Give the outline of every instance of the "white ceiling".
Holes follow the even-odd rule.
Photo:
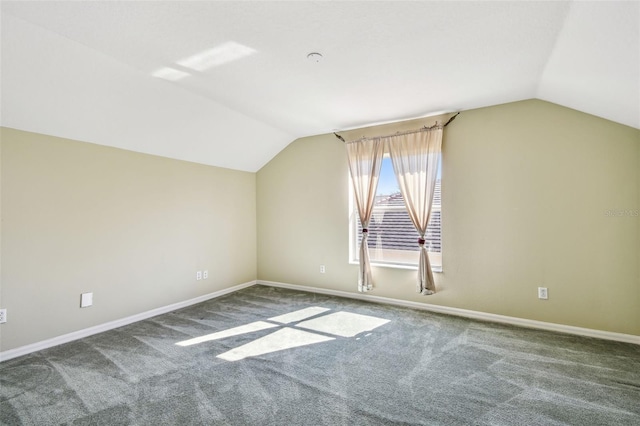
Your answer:
[[[640,129],[640,2],[515,2],[248,2],[2,1],[1,88],[1,125],[206,164],[250,171],[256,171],[297,137],[429,115],[445,111],[458,111],[532,98],[544,99]],[[200,72],[180,66],[176,62],[232,41],[255,50],[253,54]],[[151,75],[165,66],[190,74],[173,83]],[[319,64],[306,59],[309,52],[320,52],[325,56]]]

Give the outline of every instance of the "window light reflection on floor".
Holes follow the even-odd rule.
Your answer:
[[[257,321],[249,324],[229,329],[203,336],[175,343],[180,346],[189,346],[209,341],[219,340],[220,339],[245,334],[270,328],[278,327],[278,325],[261,321]]]
[[[289,327],[285,327],[261,338],[259,338],[239,347],[233,349],[217,356],[219,358],[229,361],[237,361],[249,357],[261,355],[287,349],[298,347],[334,340],[335,338],[308,332]]]
[[[301,328],[339,336],[344,337],[353,337],[365,331],[370,331],[389,322],[389,320],[370,316],[351,313],[342,311],[323,316],[299,323],[297,326]]]
[[[338,337],[350,338],[364,332],[369,332],[391,321],[381,318],[342,311],[324,315],[330,309],[321,307],[311,307],[269,318],[264,321],[257,321],[249,324],[175,343],[180,346],[188,346],[277,327],[280,329],[216,356],[227,361],[234,361],[284,350],[334,340]]]
[[[330,310],[331,309],[320,307],[310,307],[304,309],[292,312],[274,317],[269,318],[268,320],[286,324],[303,320],[319,314]]]

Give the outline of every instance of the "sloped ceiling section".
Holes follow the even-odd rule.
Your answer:
[[[26,22],[4,15],[2,21],[2,126],[16,128],[183,160],[247,171],[256,171],[293,139],[293,135],[236,111],[205,97],[183,90],[169,82],[148,75],[83,45]]]
[[[541,79],[536,97],[640,129],[640,2],[634,1],[624,3],[601,1],[594,2],[576,2],[572,4],[567,20],[559,35]]]
[[[469,109],[538,97],[640,129],[640,4],[636,2],[229,2],[68,2],[2,2],[2,125],[190,161],[255,172],[295,138],[379,123],[426,116],[441,112]],[[322,52],[323,60],[317,63],[306,59],[308,52]],[[201,53],[223,52],[211,60]],[[156,77],[162,74],[175,80]]]

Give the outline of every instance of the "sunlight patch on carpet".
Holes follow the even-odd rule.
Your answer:
[[[268,319],[268,320],[286,324],[303,320],[325,312],[331,309],[320,307],[310,307],[274,317]]]
[[[343,337],[353,337],[360,333],[367,331],[371,331],[391,321],[382,318],[346,312],[342,311],[299,323],[298,327],[311,330],[335,335]]]
[[[225,338],[253,332],[271,328],[278,327],[278,325],[261,321],[251,323],[241,326],[202,336],[179,342],[175,345],[184,346],[189,346],[201,343]]]
[[[229,361],[237,361],[249,357],[257,356],[287,349],[298,347],[334,340],[335,338],[308,332],[291,328],[284,328],[280,330],[219,355],[216,357]]]
[[[354,337],[361,333],[369,332],[366,336],[371,335],[371,331],[391,321],[386,319],[343,311],[327,314],[331,309],[318,306],[314,306],[271,317],[263,321],[258,321],[203,336],[192,338],[175,344],[183,347],[274,328],[278,330],[221,354],[216,357],[228,361],[234,361],[288,349],[320,343],[334,340],[339,337],[348,338]]]

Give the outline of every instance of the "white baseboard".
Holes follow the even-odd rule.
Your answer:
[[[228,294],[254,285],[258,282],[251,281],[246,283],[241,284],[184,301],[161,307],[123,318],[73,332],[42,341],[1,352],[0,353],[0,362],[72,341],[113,329],[169,312]]]
[[[228,294],[257,284],[355,299],[399,306],[487,321],[502,323],[538,329],[635,344],[640,345],[640,336],[584,328],[506,316],[444,306],[409,301],[365,294],[357,293],[269,281],[258,280],[241,284],[191,299],[151,310],[127,317],[52,338],[6,351],[0,353],[0,362],[69,342],[146,319]]]
[[[640,336],[578,327],[546,322],[507,316],[425,303],[414,302],[372,295],[365,293],[354,293],[336,290],[283,283],[270,281],[258,280],[257,284],[262,285],[343,297],[393,305],[464,317],[525,327],[571,334],[640,345]]]

